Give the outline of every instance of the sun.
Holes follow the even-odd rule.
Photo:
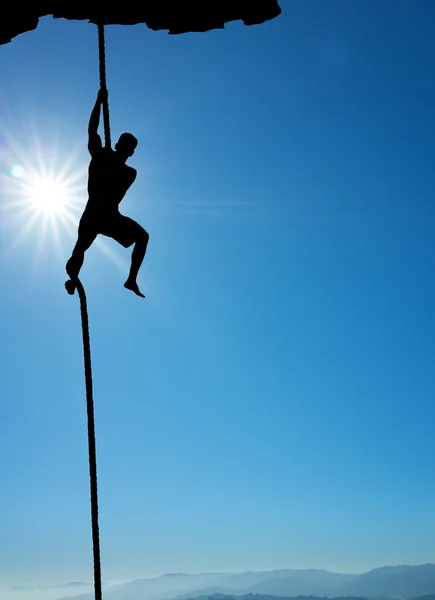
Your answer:
[[[65,214],[70,203],[69,191],[65,182],[59,179],[38,174],[35,174],[24,182],[22,187],[23,195],[34,208],[36,212],[59,217]]]
[[[28,239],[36,243],[36,250],[41,250],[54,244],[59,254],[63,254],[65,246],[70,246],[76,234],[80,213],[83,209],[86,199],[86,167],[78,162],[74,154],[65,156],[55,147],[43,147],[40,143],[20,145],[14,140],[10,140],[8,159],[9,163],[0,175],[2,225],[7,225],[15,231],[14,245]]]

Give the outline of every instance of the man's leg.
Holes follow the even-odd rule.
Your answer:
[[[146,297],[140,292],[136,279],[137,280],[138,273],[144,259],[149,239],[149,234],[142,228],[139,225],[140,229],[138,230],[132,254],[130,271],[127,279],[124,285],[124,287],[133,291],[138,295],[142,297]]]
[[[124,287],[132,291],[140,297],[145,297],[140,291],[136,280],[147,249],[149,239],[149,235],[137,222],[130,218],[120,214],[118,214],[109,225],[102,230],[103,234],[113,238],[124,247],[127,248],[134,244],[131,260],[130,272],[126,281]]]
[[[149,234],[143,229],[138,235],[136,239],[132,253],[131,262],[131,266],[128,279],[132,281],[136,281],[138,274],[140,268],[144,259],[149,239]]]
[[[89,226],[81,219],[78,230],[78,238],[70,258],[66,264],[66,270],[70,278],[74,279],[78,277],[80,271],[84,261],[84,257],[85,253],[96,239],[97,235],[94,228]]]

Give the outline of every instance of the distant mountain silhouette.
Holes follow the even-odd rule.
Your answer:
[[[373,598],[381,596],[392,598],[406,599],[426,595],[431,595],[435,594],[435,564],[426,564],[418,566],[386,566],[372,570],[367,573],[360,576],[355,580],[343,587],[341,591],[343,595],[347,595],[362,596],[368,598]]]
[[[306,596],[301,595],[294,597],[279,597],[271,595],[255,594],[247,594],[242,596],[238,596],[221,594],[214,594],[210,595],[205,595],[194,598],[186,599],[189,600],[279,600],[303,600],[367,600],[367,598],[360,597],[344,596],[335,597],[332,599],[326,597]],[[407,600],[435,600],[435,594],[428,594],[415,598],[411,598]],[[380,597],[376,600],[387,600],[386,598]]]
[[[251,587],[249,593],[260,594],[264,594],[276,596],[319,596],[335,596],[339,593],[343,586],[351,582],[358,576],[354,575],[346,575],[334,573],[324,570],[291,570],[276,572],[276,576]]]
[[[226,574],[220,573],[186,574],[168,574],[155,578],[147,578],[135,580],[113,589],[109,588],[104,595],[109,596],[111,600],[166,600],[170,598],[175,598],[192,590],[202,589],[212,589],[214,584],[218,582]]]
[[[223,576],[219,583],[219,589],[197,590],[190,597],[219,592],[219,593],[240,596],[243,589],[245,594],[256,594],[283,597],[308,596],[335,597],[362,597],[368,600],[381,598],[405,600],[426,595],[435,594],[435,565],[429,564],[418,566],[412,566],[382,567],[361,575],[344,575],[322,570],[278,570],[266,572],[249,572]],[[185,593],[179,600],[190,600]]]
[[[187,596],[226,594],[236,595],[245,594],[264,594],[274,596],[288,596],[311,595],[333,596],[338,594],[341,588],[355,579],[358,575],[344,575],[316,569],[300,570],[283,569],[271,571],[249,572],[225,575],[219,580],[218,585],[213,588],[198,590],[179,596],[176,600],[188,600]]]
[[[204,595],[194,598],[186,599],[189,600],[279,600],[303,600],[330,600],[330,599],[325,596],[321,597],[309,595],[287,596],[278,596],[262,594],[247,594],[242,596],[219,594],[215,594],[211,595]],[[334,597],[332,600],[368,600],[364,598],[352,597]]]
[[[326,598],[353,600],[357,599],[372,600],[435,600],[435,565],[428,564],[419,566],[382,567],[361,575],[340,574],[318,569],[297,570],[287,569],[268,571],[251,571],[235,573],[171,574],[155,578],[138,579],[125,584],[107,588],[104,595],[107,600],[277,600],[294,600]],[[93,600],[92,593],[75,597],[76,600]],[[61,600],[72,600],[67,597]]]

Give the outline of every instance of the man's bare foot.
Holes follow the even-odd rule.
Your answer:
[[[132,291],[137,295],[143,298],[145,298],[145,297],[140,291],[138,285],[136,281],[132,281],[128,279],[127,280],[124,284],[124,287]]]

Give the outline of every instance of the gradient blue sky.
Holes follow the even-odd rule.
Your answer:
[[[107,61],[113,138],[125,130],[135,133],[141,142],[131,162],[139,174],[121,209],[143,224],[152,236],[140,279],[148,299],[144,301],[123,289],[130,253],[109,240],[90,249],[81,275],[89,302],[96,406],[103,578],[113,580],[166,572],[311,567],[357,572],[382,564],[435,562],[434,401],[435,319],[434,259],[435,5],[432,0],[281,0],[282,16],[262,26],[248,28],[237,22],[220,31],[171,37],[142,27],[107,27]],[[43,18],[38,28],[0,47],[1,217],[0,256],[2,288],[0,463],[0,587],[92,578],[85,401],[78,299],[64,293],[64,265],[74,242],[74,226],[86,201],[87,125],[98,87],[96,28],[88,23]],[[22,210],[17,173],[30,165],[73,177],[77,204],[72,225],[57,223],[57,231]]]

